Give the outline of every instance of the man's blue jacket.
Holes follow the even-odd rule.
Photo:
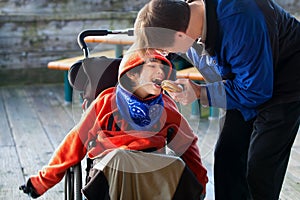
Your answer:
[[[258,110],[280,103],[286,103],[300,100],[300,23],[292,16],[271,0],[205,0],[206,7],[207,33],[205,43],[206,54],[202,55],[195,48],[191,48],[188,53],[188,57],[193,61],[195,65],[207,80],[207,88],[210,106],[219,107],[227,109],[238,109],[243,115],[245,120],[249,120],[256,116]]]

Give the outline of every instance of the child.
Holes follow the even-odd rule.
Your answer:
[[[48,165],[43,168],[37,175],[30,177],[25,186],[22,186],[23,191],[30,194],[34,198],[38,197],[59,182],[64,176],[67,169],[81,161],[87,153],[89,158],[93,159],[102,157],[115,149],[123,149],[143,151],[160,152],[165,146],[168,138],[168,147],[181,157],[203,187],[205,193],[205,185],[207,182],[206,170],[202,165],[199,152],[197,145],[197,139],[188,123],[178,111],[176,105],[167,95],[163,94],[160,84],[163,80],[169,78],[172,70],[172,65],[169,60],[150,49],[143,51],[137,51],[124,56],[120,65],[118,78],[120,83],[115,87],[109,88],[103,91],[93,102],[86,111],[80,122],[70,131],[55,152]],[[87,148],[90,141],[95,141],[95,145],[89,149]],[[171,131],[171,137],[167,138]]]

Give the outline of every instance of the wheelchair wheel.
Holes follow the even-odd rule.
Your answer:
[[[82,174],[81,163],[78,163],[78,164],[68,169],[65,176],[65,200],[82,200],[81,187],[82,189]]]

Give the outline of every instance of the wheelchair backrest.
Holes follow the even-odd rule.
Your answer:
[[[101,57],[96,57],[86,58],[77,62],[71,66],[68,76],[71,86],[75,89],[82,92],[83,99],[88,101],[89,103],[94,100],[97,96],[99,94],[106,88],[113,87],[117,84],[118,80],[118,71],[121,60],[121,58],[108,58],[103,56]]]

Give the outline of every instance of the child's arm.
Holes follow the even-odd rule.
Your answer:
[[[52,157],[47,166],[40,170],[37,175],[30,177],[30,180],[37,194],[41,195],[56,184],[61,181],[64,176],[67,169],[76,164],[80,162],[84,157],[86,153],[86,149],[84,146],[83,142],[80,138],[78,133],[76,130],[72,130],[65,138],[60,145],[56,150]]]
[[[95,124],[97,114],[93,105],[92,104],[80,121],[66,136],[55,151],[47,166],[43,167],[38,173],[38,174],[30,177],[25,185],[21,186],[20,188],[23,192],[28,194],[34,197],[38,197],[62,180],[64,176],[67,169],[73,166],[81,161],[86,155],[88,142],[90,137],[92,137],[91,130],[95,129]]]

